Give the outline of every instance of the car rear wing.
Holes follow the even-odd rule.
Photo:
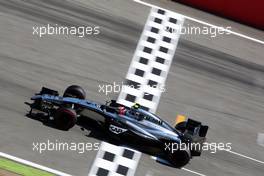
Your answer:
[[[191,144],[190,146],[191,155],[194,156],[200,156],[202,152],[202,145],[203,147],[205,140],[206,142],[206,136],[209,128],[207,125],[203,125],[201,122],[188,118],[186,121],[186,117],[182,115],[178,115],[176,119],[176,123],[175,128],[182,133],[182,141],[185,143]]]
[[[192,135],[193,136],[206,137],[207,132],[209,128],[208,126],[204,125],[203,126],[201,122],[188,118],[190,119],[187,120],[186,127],[186,132]]]
[[[207,125],[202,125],[202,123],[198,121],[192,119],[188,119],[186,125],[186,129],[184,133],[184,135],[189,142],[193,144],[190,148],[191,154],[193,156],[200,156],[202,152],[202,148],[206,139],[207,132],[209,128]]]

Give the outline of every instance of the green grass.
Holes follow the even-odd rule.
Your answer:
[[[11,160],[0,157],[0,169],[6,170],[11,172],[25,176],[55,176],[55,175],[45,171],[41,170],[28,166],[12,161]]]

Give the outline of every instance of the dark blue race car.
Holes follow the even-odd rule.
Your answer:
[[[34,103],[29,104],[31,109],[29,113],[30,114],[37,112],[43,114],[53,122],[57,128],[64,130],[68,130],[74,126],[80,118],[88,118],[95,121],[112,136],[116,139],[127,141],[132,143],[136,141],[136,144],[143,147],[148,150],[149,153],[159,156],[165,157],[174,167],[181,167],[187,164],[193,156],[200,156],[202,151],[202,146],[205,141],[208,128],[208,126],[203,125],[199,122],[191,119],[178,123],[174,128],[156,115],[141,108],[138,103],[131,107],[127,107],[112,100],[103,104],[99,104],[85,99],[85,91],[80,86],[72,85],[67,88],[62,96],[59,96],[58,91],[43,87],[41,91],[31,98]]]

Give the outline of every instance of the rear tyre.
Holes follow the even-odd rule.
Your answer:
[[[64,107],[57,109],[56,113],[55,114],[54,119],[56,127],[62,130],[68,131],[71,128],[76,124],[77,120],[77,115],[75,111],[75,110],[68,108],[62,108]]]
[[[86,95],[86,94],[83,88],[77,85],[72,85],[68,87],[67,88],[64,92],[63,97],[70,97],[74,98],[85,99]]]
[[[191,155],[189,150],[178,150],[176,151],[172,152],[174,153],[169,153],[169,160],[173,166],[177,167],[175,168],[180,168],[184,166],[189,163],[190,159],[191,159]]]

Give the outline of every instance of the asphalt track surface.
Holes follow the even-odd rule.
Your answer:
[[[136,47],[137,42],[150,9],[146,7],[131,1],[109,1],[105,0],[97,1],[69,1],[1,0],[0,5],[0,122],[0,151],[74,175],[87,175],[97,151],[87,151],[81,155],[75,151],[47,151],[41,154],[32,150],[32,142],[60,141],[65,142],[86,142],[93,143],[101,141],[87,130],[83,131],[77,126],[67,132],[61,131],[43,124],[43,123],[25,116],[28,109],[24,103],[43,86],[47,86],[62,91],[70,84],[78,84],[87,90],[88,98],[102,103],[108,97],[99,91],[98,85],[111,84],[115,81],[120,83],[124,78]],[[167,80],[166,91],[162,96],[157,113],[170,123],[174,122],[176,114],[185,114],[207,123],[211,127],[208,136],[208,142],[231,142],[233,151],[264,161],[264,148],[256,144],[257,133],[263,132],[264,96],[264,67],[225,53],[218,49],[202,46],[194,42],[182,38],[179,43],[173,63]],[[213,154],[205,151],[201,157],[193,159],[187,168],[209,176],[237,175],[242,176],[262,176],[264,172],[263,164],[223,151]],[[32,27],[48,24],[46,23],[73,26],[100,26],[100,34],[96,36],[88,36],[84,38],[73,36],[61,36],[57,35],[40,37],[32,34]],[[142,155],[136,175],[161,175],[172,176],[177,175],[190,176],[195,174],[163,165],[151,159],[149,155]],[[109,96],[116,97],[117,93]],[[264,59],[262,54],[259,58]]]

